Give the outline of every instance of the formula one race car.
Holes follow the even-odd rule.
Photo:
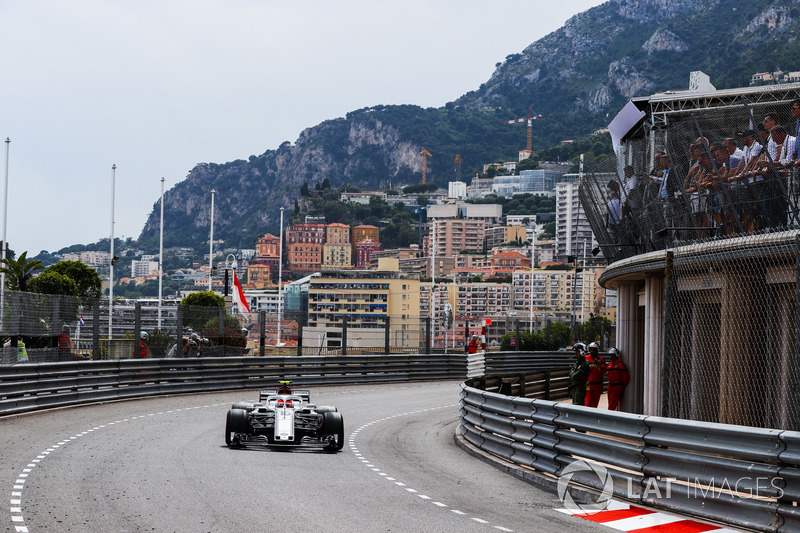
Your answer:
[[[261,390],[258,403],[235,402],[227,414],[225,434],[225,442],[229,447],[259,445],[310,445],[323,446],[325,450],[341,450],[344,444],[344,426],[342,416],[334,406],[317,406],[310,403],[310,392],[306,390],[293,390],[289,388],[289,382],[281,382],[281,387],[276,390]]]

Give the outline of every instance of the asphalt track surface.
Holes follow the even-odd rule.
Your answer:
[[[554,511],[561,505],[555,496],[475,459],[455,445],[453,437],[458,421],[459,382],[311,388],[312,402],[337,406],[345,421],[345,447],[338,453],[293,448],[230,449],[224,445],[225,416],[232,401],[257,400],[257,390],[165,397],[55,410],[0,419],[0,488],[5,500],[0,531],[57,532],[229,532],[250,531],[385,532],[607,532],[605,527]]]

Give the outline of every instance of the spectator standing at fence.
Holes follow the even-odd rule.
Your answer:
[[[199,337],[196,333],[192,333],[182,350],[183,357],[200,357]]]
[[[741,197],[740,214],[746,233],[752,233],[756,228],[756,221],[757,215],[760,211],[760,207],[757,203],[757,192],[755,184],[756,177],[753,172],[761,153],[762,145],[756,141],[757,131],[749,129],[737,133],[737,138],[741,139],[743,156],[733,176],[729,177],[729,183],[738,183],[739,187],[738,193]]]
[[[609,410],[617,410],[620,399],[624,391],[625,386],[629,383],[629,373],[626,366],[619,359],[618,350],[613,347],[609,349],[609,356],[610,360],[606,367],[608,378],[608,392],[607,397]]]
[[[728,151],[730,163],[730,167],[733,169],[737,169],[739,164],[743,158],[744,154],[742,149],[738,147],[734,139],[729,137],[723,140],[723,147]]]
[[[25,344],[22,338],[18,336],[17,343],[17,362],[20,363],[29,362],[29,359]]]
[[[569,379],[570,381],[569,390],[572,401],[574,405],[584,405],[586,394],[586,384],[589,372],[589,364],[586,359],[585,354],[586,348],[583,343],[576,343],[573,347],[576,359],[569,372]]]
[[[139,358],[148,358],[148,336],[147,332],[143,331],[140,332],[139,351]]]
[[[800,100],[794,100],[792,103],[790,108],[792,117],[795,121],[795,129],[794,127],[795,138],[800,138]],[[795,142],[795,151],[791,155],[795,166],[800,166],[800,143]]]
[[[761,126],[763,126],[763,131],[760,126],[758,130],[762,131],[762,135],[767,146],[767,149],[770,150],[770,154],[774,153],[775,147],[775,143],[772,139],[770,133],[773,128],[778,125],[778,119],[776,113],[769,113],[765,115]]]
[[[660,204],[660,212],[652,213],[654,215],[651,219],[651,238],[655,240],[655,234],[665,235],[667,232],[659,233],[660,230],[674,227],[674,220],[677,211],[676,198],[676,194],[681,190],[672,167],[670,159],[666,153],[662,153],[657,163],[659,170],[658,175],[651,176],[652,180],[658,185],[658,193],[654,203]]]
[[[477,353],[478,351],[478,346],[479,344],[477,335],[472,335],[472,336],[467,346],[467,353],[472,354]]]
[[[607,203],[607,216],[606,225],[613,242],[619,243],[621,238],[620,226],[622,219],[622,201],[620,197],[620,185],[614,180],[610,180],[607,186],[609,190],[609,199]]]
[[[738,167],[738,160],[735,164],[731,161],[729,149],[723,144],[714,143],[711,147],[711,153],[714,159],[714,167],[716,171],[716,178],[713,182],[717,202],[719,206],[718,220],[722,229],[728,236],[737,232],[739,225],[739,215],[736,202],[736,191],[738,184],[729,182],[729,178],[733,177]]]
[[[70,329],[69,325],[64,324],[62,328],[62,331],[58,339],[58,352],[60,361],[66,361],[71,360],[71,348]]]
[[[603,389],[603,377],[605,369],[605,360],[599,354],[599,346],[595,341],[588,345],[589,353],[585,358],[589,366],[586,388],[585,406],[597,408]]]

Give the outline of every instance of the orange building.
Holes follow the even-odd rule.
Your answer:
[[[370,240],[370,241],[379,242],[380,232],[379,228],[371,225],[360,225],[352,228],[352,241],[354,244],[360,242]]]
[[[518,252],[501,252],[490,256],[491,269],[512,270],[530,269],[531,265],[531,258]]]
[[[333,223],[325,225],[325,244],[350,244],[350,226],[345,224],[337,223]]]
[[[325,224],[297,224],[287,228],[286,237],[288,266],[292,271],[313,273],[320,270],[322,263],[322,247],[325,241],[326,229]]]

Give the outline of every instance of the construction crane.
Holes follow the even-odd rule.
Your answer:
[[[427,149],[422,148],[422,156],[423,160],[422,167],[422,184],[425,184],[427,179],[427,157],[432,157],[432,154],[426,150]]]
[[[532,150],[532,124],[533,120],[541,119],[543,117],[539,114],[535,115],[534,116],[531,107],[528,111],[528,116],[525,118],[521,118],[504,122],[504,124],[512,124],[516,123],[527,122],[527,149],[530,153]]]
[[[461,173],[462,159],[460,154],[456,154],[454,162],[454,177],[455,181],[461,181]]]

